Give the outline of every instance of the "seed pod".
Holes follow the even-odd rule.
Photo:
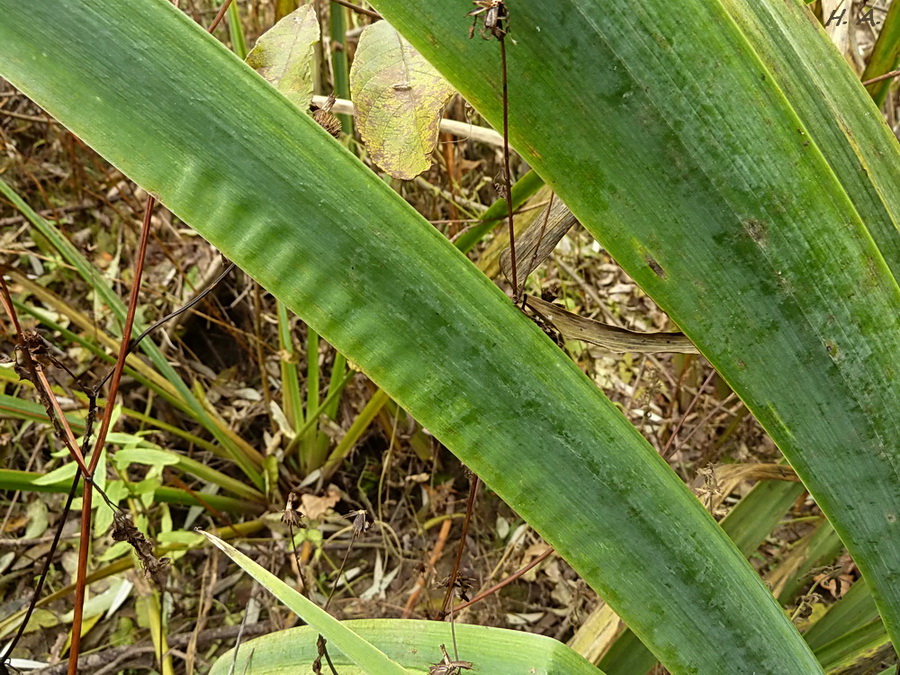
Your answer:
[[[322,108],[317,108],[313,110],[313,119],[333,137],[339,138],[342,131],[342,125],[340,121],[331,111],[335,101],[335,97],[333,92],[328,98],[325,104]]]

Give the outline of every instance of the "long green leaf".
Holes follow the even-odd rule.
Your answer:
[[[219,538],[206,532],[201,532],[204,536],[284,604],[349,657],[352,662],[373,675],[403,675],[406,670],[370,643],[358,635],[344,623],[336,619],[277,577],[245,555]]]
[[[900,644],[900,377],[900,291],[885,260],[897,260],[896,233],[900,182],[872,178],[880,217],[864,224],[837,170],[832,135],[804,124],[811,114],[791,107],[805,91],[781,90],[772,74],[775,62],[759,54],[725,8],[725,2],[652,0],[625,4],[586,0],[520,0],[509,3],[514,43],[509,45],[510,117],[512,143],[633,278],[665,309],[735,390],[774,439],[833,524],[868,579],[892,637]],[[443,3],[373,0],[373,4],[496,126],[502,120],[498,44],[466,37],[465,1]],[[876,108],[858,91],[850,113],[837,121],[846,129],[847,143],[866,138],[866,153],[899,156]],[[809,66],[829,73],[838,68],[839,55],[817,50]],[[796,10],[780,18],[798,35],[815,30]],[[728,8],[773,7],[791,3],[733,1]],[[880,252],[865,225],[885,248]]]
[[[819,148],[878,245],[895,278],[900,278],[900,184],[900,149],[891,130],[883,123],[867,92],[859,84],[859,78],[836,53],[834,45],[808,10],[796,2],[754,2],[746,0],[722,0],[723,4],[766,67],[766,76],[771,77],[787,98],[809,136]]]
[[[798,483],[779,481],[762,481],[754,486],[719,524],[746,558],[751,556],[782,518],[803,491],[803,487]],[[611,675],[640,671],[645,674],[655,664],[655,659],[627,628],[613,643],[598,665]]]
[[[195,228],[270,290],[421,422],[515,508],[600,592],[670,669],[773,673],[818,673],[816,661],[773,598],[741,555],[662,459],[580,370],[483,275],[388,186],[227,50],[164,0],[129,3],[0,0],[0,66],[7,77]]]
[[[599,670],[562,643],[543,636],[517,631],[463,624],[456,624],[455,640],[459,647],[459,658],[473,664],[472,672],[499,675],[521,674],[548,675],[599,675]],[[454,639],[449,622],[386,619],[345,621],[345,626],[376,646],[407,669],[416,673],[428,673],[430,666],[441,660],[440,644],[444,644],[452,660]],[[239,649],[234,673],[243,673],[248,663],[247,675],[290,673],[307,675],[313,671],[297,670],[315,658],[317,633],[309,627],[305,626],[274,633],[242,643]],[[367,675],[370,671],[354,667],[351,661],[337,649],[329,648],[329,653],[340,675]],[[228,651],[217,660],[210,671],[210,675],[227,675],[232,663],[233,651]]]

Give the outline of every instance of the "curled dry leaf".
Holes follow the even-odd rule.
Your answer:
[[[633,352],[638,353],[698,353],[696,346],[682,333],[670,332],[641,333],[609,325],[571,313],[554,304],[532,296],[527,296],[526,304],[544,320],[553,325],[565,338],[579,340],[601,347],[615,353]]]
[[[341,498],[340,492],[335,486],[331,485],[323,496],[319,496],[311,494],[304,494],[301,498],[302,505],[301,509],[305,517],[310,520],[318,520],[323,516],[339,502]]]
[[[374,162],[395,178],[410,180],[431,166],[431,154],[436,144],[442,108],[455,90],[388,22],[380,21],[367,27],[362,34],[350,74],[351,92],[357,111],[357,128]]]
[[[516,236],[517,264],[517,279],[520,287],[516,290],[518,296],[524,287],[525,281],[530,274],[547,259],[561,239],[577,222],[576,218],[561,200],[553,195],[549,204],[531,222],[522,234]],[[502,270],[508,279],[513,279],[509,247],[501,253],[500,262]]]
[[[312,5],[302,5],[296,10],[287,15],[262,35],[247,56],[246,62],[304,112],[309,107],[313,93],[312,65],[313,61],[313,46],[320,40],[320,31],[317,17]]]

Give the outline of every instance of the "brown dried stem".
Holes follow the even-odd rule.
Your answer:
[[[156,201],[151,195],[147,200],[145,207],[138,250],[135,262],[135,270],[119,351],[107,395],[107,402],[103,415],[94,450],[84,474],[81,523],[72,629],[72,636],[68,666],[68,675],[77,675],[77,667],[79,654],[84,601],[86,589],[87,563],[91,537],[91,519],[93,476],[100,459],[106,437],[111,423],[116,397],[128,352],[133,324],[137,308],[144,263],[149,237],[151,217]]]

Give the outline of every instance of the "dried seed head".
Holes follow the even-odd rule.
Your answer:
[[[132,546],[140,561],[146,577],[153,579],[161,589],[165,586],[165,573],[168,566],[172,561],[168,558],[157,558],[153,551],[153,545],[137,528],[126,513],[122,511],[114,511],[114,517],[112,535],[113,541],[126,541]]]
[[[313,119],[331,135],[336,138],[339,138],[342,132],[342,125],[339,119],[332,113],[321,110],[316,110],[313,114]]]
[[[474,577],[463,573],[459,573],[456,578],[453,585],[456,592],[457,597],[466,602],[470,601],[469,600],[468,594],[474,587],[476,580]],[[450,577],[448,576],[441,580],[438,585],[445,588],[450,584]]]
[[[313,119],[333,137],[339,138],[342,131],[342,125],[340,121],[331,111],[336,99],[333,92],[328,98],[325,104],[320,108],[313,109]]]
[[[348,516],[353,518],[353,536],[358,537],[360,536],[369,529],[370,525],[367,519],[367,512],[363,509],[355,511],[348,512]]]
[[[288,496],[281,518],[282,522],[290,527],[302,528],[306,527],[302,520],[302,514],[300,510],[300,501],[298,496],[295,492],[291,492]]]

